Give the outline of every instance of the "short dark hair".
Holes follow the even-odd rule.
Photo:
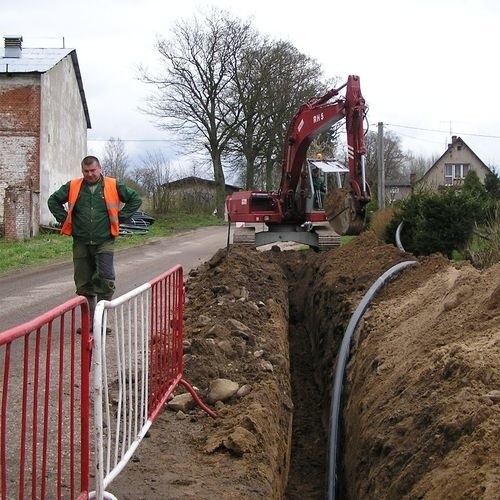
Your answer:
[[[87,156],[82,160],[81,165],[82,167],[91,165],[93,163],[97,163],[100,167],[100,163],[98,158],[94,156]]]

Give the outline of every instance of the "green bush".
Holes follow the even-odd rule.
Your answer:
[[[401,243],[406,250],[418,255],[426,255],[439,252],[451,258],[454,250],[463,252],[472,236],[474,228],[485,223],[488,219],[491,205],[490,198],[474,172],[470,172],[462,186],[446,188],[438,193],[428,192],[420,192],[405,200],[388,226],[385,235],[386,241],[394,242],[396,230],[399,223],[403,221],[403,230],[401,236]]]

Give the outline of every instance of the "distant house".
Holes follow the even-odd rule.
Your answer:
[[[444,187],[456,185],[462,183],[469,171],[474,170],[476,172],[481,182],[484,183],[485,176],[491,171],[486,165],[470,148],[460,137],[453,136],[451,142],[444,153],[424,175],[418,182],[423,185],[433,190],[438,190]]]
[[[407,198],[411,195],[414,184],[416,180],[415,174],[410,174],[410,178],[407,180],[386,180],[384,185],[385,187],[385,199],[389,204],[394,202],[400,200]]]
[[[6,239],[23,239],[38,234],[39,224],[48,224],[53,218],[47,207],[48,196],[63,183],[81,174],[80,163],[87,150],[87,130],[91,125],[77,57],[75,49],[57,48],[22,48],[22,36],[6,36],[4,51],[0,50],[0,223],[3,227]]]
[[[168,193],[170,206],[188,210],[194,207],[203,210],[213,210],[215,207],[215,181],[209,180],[194,176],[190,176],[167,183],[162,186]],[[240,188],[232,185],[226,184],[225,189],[227,195],[240,190]]]

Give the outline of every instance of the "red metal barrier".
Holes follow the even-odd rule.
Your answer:
[[[190,384],[182,378],[183,372],[183,318],[184,294],[183,271],[182,266],[178,265],[151,281],[151,318],[149,366],[149,397],[150,421],[154,420],[176,387],[180,382],[189,391],[198,405],[212,417],[216,417],[216,413],[205,405],[200,399]]]
[[[89,379],[91,346],[88,303],[84,297],[76,297],[27,323],[0,333],[0,406],[1,410],[0,427],[0,498],[4,500],[14,498],[25,499],[86,498],[89,487]],[[81,324],[80,336],[76,331]]]

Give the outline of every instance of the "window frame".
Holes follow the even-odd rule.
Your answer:
[[[463,180],[471,169],[470,163],[444,163],[444,182],[445,186],[453,186],[456,179]]]

